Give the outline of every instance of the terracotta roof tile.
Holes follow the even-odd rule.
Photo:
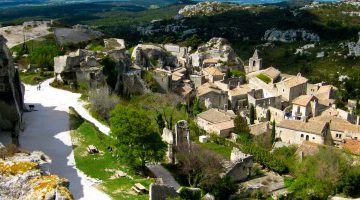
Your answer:
[[[276,126],[283,128],[300,131],[304,132],[311,133],[318,135],[322,135],[323,132],[327,125],[327,123],[326,122],[318,121],[313,121],[305,122],[298,120],[283,120]]]

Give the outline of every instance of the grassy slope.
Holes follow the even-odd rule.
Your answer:
[[[84,122],[71,108],[70,112],[71,134],[76,164],[77,168],[84,172],[87,176],[101,180],[103,183],[99,185],[99,188],[103,190],[114,199],[144,200],[149,199],[148,195],[138,195],[134,194],[131,188],[135,183],[140,183],[147,187],[152,183],[152,179],[145,179],[136,175],[123,164],[121,163],[106,149],[109,144],[107,136],[101,134],[94,126],[87,122]],[[127,173],[133,178],[132,180],[128,178],[119,178],[111,180],[110,177],[115,173],[105,170],[110,169],[120,170]],[[100,150],[100,154],[88,154],[86,149],[88,145],[94,145]]]

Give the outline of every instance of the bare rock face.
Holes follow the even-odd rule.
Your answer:
[[[41,152],[26,153],[18,153],[2,159],[0,159],[0,199],[5,199],[9,200],[22,199],[28,200],[37,199],[49,199],[73,200],[73,195],[68,191],[69,183],[68,179],[61,178],[55,175],[44,175],[47,173],[40,168],[43,165],[51,162],[48,156]]]
[[[315,33],[312,33],[306,30],[302,29],[298,29],[294,30],[292,29],[283,31],[279,30],[277,30],[274,28],[275,29],[270,29],[266,31],[264,35],[263,40],[270,41],[277,41],[290,43],[293,42],[300,40],[305,41],[316,42],[320,42],[320,36]]]
[[[140,44],[135,47],[133,51],[131,56],[134,61],[135,65],[141,68],[163,68],[167,66],[174,68],[181,66],[178,60],[177,57],[172,55],[161,46],[160,45],[146,44]]]
[[[186,17],[199,16],[210,16],[223,13],[240,7],[242,6],[235,4],[224,3],[213,1],[208,1],[206,2],[202,2],[192,5],[188,5],[183,8],[179,10],[178,14]]]
[[[210,41],[203,45],[197,48],[199,49],[195,52],[196,53],[191,54],[192,65],[193,67],[197,67],[202,66],[204,60],[207,59],[216,59],[223,62],[231,63],[235,65],[240,65],[240,63],[233,49],[227,40],[223,38],[212,38]]]
[[[24,91],[21,84],[18,70],[15,68],[10,51],[6,45],[6,39],[0,35],[0,129],[6,129],[14,131],[20,127],[21,121],[21,115],[23,108],[23,95]]]

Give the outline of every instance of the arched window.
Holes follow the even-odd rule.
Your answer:
[[[306,135],[306,141],[310,140],[309,139],[309,135]]]

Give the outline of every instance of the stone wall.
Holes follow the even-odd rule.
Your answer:
[[[165,185],[159,184],[152,184],[150,185],[149,200],[165,200],[169,198],[174,198],[178,196],[178,194],[176,190],[173,187]]]
[[[252,173],[253,161],[253,156],[242,152],[238,149],[237,148],[233,148],[231,155],[231,162],[226,166],[226,171],[223,175],[223,176],[227,176],[231,178],[232,180],[236,182],[244,180],[251,176],[252,176],[253,172]]]

